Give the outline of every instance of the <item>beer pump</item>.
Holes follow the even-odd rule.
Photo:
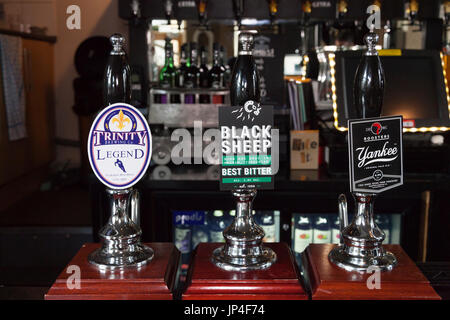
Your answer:
[[[226,228],[223,233],[225,240],[225,245],[214,250],[211,259],[212,263],[221,268],[228,271],[241,271],[265,269],[269,267],[276,261],[277,257],[276,253],[270,248],[262,246],[262,241],[265,235],[263,229],[256,224],[252,215],[252,204],[257,192],[256,187],[241,188],[237,187],[231,192],[237,203],[235,218],[231,225]],[[236,107],[244,114],[244,118],[255,116],[260,116],[261,109],[260,104],[259,79],[254,61],[252,55],[254,44],[253,34],[249,32],[244,32],[239,34],[239,51],[237,60],[233,71],[232,80],[232,84],[230,90],[230,98],[232,106]]]
[[[355,202],[355,214],[352,222],[348,223],[347,201],[345,195],[340,195],[338,202],[341,233],[341,244],[330,251],[329,260],[334,264],[348,271],[365,271],[372,266],[378,267],[382,271],[391,270],[398,264],[395,256],[383,248],[382,243],[385,238],[385,234],[376,224],[374,220],[374,202],[377,194],[368,192],[352,192]],[[354,84],[354,96],[357,109],[358,117],[363,119],[380,117],[384,90],[384,75],[380,60],[375,46],[378,41],[378,36],[372,29],[364,38],[367,45],[367,50],[364,54],[357,71]]]
[[[256,189],[242,190],[232,190],[232,194],[236,201],[237,205],[235,218],[231,225],[226,228],[223,233],[225,240],[225,245],[216,249],[213,253],[212,262],[217,266],[228,271],[242,271],[266,269],[272,265],[276,260],[276,254],[271,248],[261,246],[265,234],[263,229],[256,224],[252,215],[252,203],[257,193]]]
[[[106,163],[98,155],[111,146],[116,144],[122,148],[133,147],[134,140],[106,142],[106,136],[102,136],[100,130],[104,130],[111,135],[116,132],[111,127],[114,123],[124,136],[128,130],[137,134],[136,130],[141,129],[141,136],[145,131],[148,139],[150,130],[146,121],[137,110],[127,104],[131,98],[131,83],[130,70],[123,47],[125,40],[121,34],[115,34],[110,37],[112,48],[106,69],[104,84],[105,101],[108,106],[95,119],[89,136],[88,149],[89,159],[94,172],[99,180],[107,186],[106,190],[109,200],[111,215],[108,222],[99,232],[102,245],[88,256],[88,261],[101,269],[112,269],[130,266],[139,267],[152,260],[154,253],[152,249],[140,243],[141,232],[140,222],[139,194],[137,190],[132,187],[144,174],[149,162],[139,163],[141,170],[135,175],[131,174],[132,168],[124,166],[124,162],[118,158],[114,161]],[[132,178],[132,182],[120,184],[112,181],[111,176],[117,177],[123,174],[121,181]],[[140,140],[140,145],[150,144],[150,140]]]

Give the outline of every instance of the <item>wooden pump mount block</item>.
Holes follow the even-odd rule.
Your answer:
[[[264,246],[268,247],[275,251],[278,260],[270,267],[266,269],[242,272],[226,271],[214,265],[211,261],[212,252],[217,248],[224,245],[222,243],[200,243],[195,252],[190,265],[186,281],[186,287],[181,299],[190,300],[307,300],[308,296],[303,287],[299,279],[299,272],[294,258],[290,250],[286,244],[282,243],[264,243]]]
[[[172,300],[180,254],[174,245],[170,243],[151,243],[145,244],[153,249],[155,254],[153,259],[145,265],[139,268],[128,267],[121,270],[114,270],[102,272],[96,267],[88,262],[88,255],[96,249],[100,247],[100,244],[89,243],[84,245],[77,254],[59,276],[49,291],[45,296],[45,300],[124,300],[128,299],[133,300]],[[74,265],[80,267],[80,288],[69,289],[67,285],[67,281],[70,276],[73,276],[74,271],[67,273],[69,267]],[[69,281],[73,286],[75,281]]]
[[[305,251],[306,268],[310,283],[313,300],[367,300],[371,299],[382,300],[437,300],[441,299],[431,286],[429,282],[412,260],[408,256],[399,245],[384,245],[385,249],[393,253],[396,257],[398,261],[398,265],[391,271],[380,272],[380,289],[375,288],[369,289],[367,285],[367,281],[370,276],[374,277],[374,273],[353,272],[349,272],[336,266],[329,261],[328,254],[335,244],[310,244]],[[374,278],[370,278],[368,282],[374,284]]]

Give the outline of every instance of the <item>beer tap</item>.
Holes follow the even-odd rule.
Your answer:
[[[306,25],[305,26],[309,24],[311,13],[312,4],[311,6],[311,0],[303,0],[302,3],[301,7],[303,22],[301,22],[302,25]]]
[[[111,215],[106,225],[100,229],[99,234],[101,241],[101,247],[92,252],[88,257],[88,261],[100,269],[120,269],[126,267],[139,267],[154,259],[154,250],[142,244],[141,239],[139,193],[132,185],[122,188],[115,186],[107,185],[106,192],[109,198],[110,210]],[[120,34],[113,34],[110,38],[112,48],[105,71],[103,87],[105,98],[106,110],[119,104],[126,108],[131,99],[131,80],[130,69],[124,48],[125,38]],[[119,117],[116,121],[121,125],[130,119],[125,119],[124,113],[132,114],[128,111],[120,110]],[[118,158],[113,165],[125,172],[124,164]],[[103,115],[99,114],[97,118],[102,119]],[[91,155],[89,150],[89,156],[93,167]],[[105,123],[105,127],[111,126]],[[94,170],[98,173],[98,167]],[[97,177],[101,177],[100,173]]]
[[[244,11],[244,0],[233,0],[233,8],[235,15],[237,23],[239,30],[241,27],[241,22]]]
[[[302,19],[299,21],[300,35],[301,41],[300,56],[301,54],[303,68],[302,73],[302,77],[305,78],[306,76],[307,65],[309,61],[308,52],[308,30],[309,22],[311,11],[311,0],[303,0],[301,4],[301,15]]]
[[[277,261],[277,254],[270,248],[263,246],[264,231],[255,221],[252,214],[252,203],[258,191],[253,186],[249,186],[249,190],[241,185],[239,185],[231,192],[236,202],[236,215],[232,223],[222,232],[225,239],[225,245],[214,250],[211,259],[213,264],[225,270],[232,271],[239,271],[258,270],[268,268]],[[253,58],[254,40],[253,32],[241,32],[239,36],[238,57],[235,63],[231,79],[230,94],[230,98],[231,106],[239,106],[242,110],[251,105],[255,108],[261,109],[260,105],[261,101],[260,86],[259,78],[256,65]]]
[[[139,19],[141,17],[141,13],[140,4],[139,0],[132,0],[130,4],[132,15],[134,17]]]
[[[441,4],[441,8],[440,10],[442,14],[441,17],[442,17],[447,29],[450,22],[450,0],[442,0]]]
[[[418,19],[419,4],[419,0],[405,0],[404,7],[405,18],[409,21],[409,24],[405,24],[412,26],[416,25],[417,17]],[[419,29],[415,30],[411,30],[414,32],[418,32],[422,31],[422,24],[419,20],[418,23]]]
[[[207,0],[197,0],[197,7],[199,19],[200,25],[205,25],[207,16],[207,10],[206,12],[207,6]]]
[[[339,0],[337,4],[337,16],[338,20],[339,20],[343,19],[346,15],[348,10],[348,4],[347,0]]]
[[[414,25],[418,15],[419,5],[418,0],[406,0],[405,3],[405,12],[406,18],[410,21],[411,25]]]
[[[141,20],[141,5],[139,0],[132,0],[130,4],[131,14],[131,20],[134,25],[134,26],[138,26]]]
[[[171,0],[165,0],[164,3],[165,16],[167,21],[167,24],[170,24],[171,17],[173,16],[173,1]]]
[[[377,193],[363,192],[352,192],[355,202],[355,214],[352,222],[348,223],[347,201],[344,194],[340,196],[338,202],[341,233],[341,241],[340,245],[332,249],[329,254],[329,260],[334,264],[348,271],[365,271],[372,266],[378,267],[380,271],[392,270],[397,264],[397,259],[393,254],[384,250],[382,243],[385,238],[385,234],[376,224],[374,218],[374,201]],[[359,119],[380,117],[382,107],[384,88],[384,75],[380,60],[375,46],[378,41],[378,35],[373,30],[373,25],[371,30],[365,37],[367,49],[358,67],[355,78],[354,89],[355,103]]]
[[[276,0],[266,0],[268,1],[269,9],[269,14],[272,27],[275,23],[275,19],[278,11],[278,1]]]

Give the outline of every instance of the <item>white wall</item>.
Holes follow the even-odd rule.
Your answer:
[[[128,28],[125,21],[118,18],[118,0],[0,0],[3,7],[3,19],[0,19],[0,28],[20,30],[20,24],[42,27],[47,27],[47,35],[57,35],[57,41],[55,48],[54,70],[55,74],[55,104],[56,138],[79,140],[78,119],[72,110],[74,102],[74,95],[72,85],[73,80],[78,76],[74,64],[74,54],[80,43],[89,37],[100,35],[108,36],[116,32],[122,33],[128,37]],[[71,166],[77,166],[80,161],[78,148],[57,146],[57,161],[65,162],[70,161]],[[78,5],[81,10],[81,30],[69,30],[66,25],[66,21],[69,15],[65,12],[70,5]]]
[[[74,102],[74,95],[72,87],[73,80],[78,76],[75,69],[74,62],[74,55],[77,48],[82,41],[89,37],[99,35],[109,36],[116,32],[122,33],[128,38],[128,27],[125,20],[120,19],[118,15],[118,0],[55,0],[56,14],[56,27],[58,39],[55,48],[55,99],[56,136],[59,138],[75,140],[79,140],[78,125],[78,118],[72,110]],[[66,26],[66,20],[68,16],[66,12],[67,7],[74,4],[78,5],[81,10],[81,30],[68,30]],[[79,161],[79,151],[77,148],[57,146],[57,161],[64,161],[70,160],[72,165],[78,165]]]

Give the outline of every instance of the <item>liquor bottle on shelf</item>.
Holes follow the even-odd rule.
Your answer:
[[[198,244],[204,242],[209,242],[210,240],[209,235],[208,218],[206,210],[204,213],[205,215],[205,219],[203,224],[199,225],[194,225],[192,229],[192,249],[195,249]]]
[[[390,216],[389,216],[385,214],[380,214],[375,216],[375,222],[378,226],[385,234],[385,240],[384,238],[383,244],[390,244],[391,242],[391,225]]]
[[[190,64],[185,73],[184,82],[184,87],[189,89],[192,88],[199,88],[199,68],[197,67],[198,59],[197,44],[192,41],[189,45],[189,60]],[[194,94],[185,94],[185,104],[192,104],[196,103]]]
[[[224,82],[224,71],[223,67],[221,63],[220,51],[219,44],[214,42],[213,47],[213,65],[211,69],[209,70],[208,79],[208,86],[211,88],[216,89],[220,89],[225,87]]]
[[[192,231],[190,226],[186,224],[179,224],[181,225],[176,225],[174,231],[174,241],[175,245],[180,252],[182,257],[181,258],[183,264],[187,264],[189,260],[189,255],[192,249]]]
[[[180,65],[178,69],[176,71],[176,87],[180,88],[184,87],[184,79],[187,68],[190,67],[190,62],[188,58],[189,54],[188,52],[189,50],[188,44],[184,43],[181,47]]]
[[[372,32],[365,35],[365,42],[367,43],[368,47],[359,65],[355,76],[354,85],[354,102],[357,112],[358,118],[366,118],[379,117],[381,113],[384,90],[384,72],[375,46],[378,40],[378,35]]]
[[[219,50],[220,58],[220,63],[222,70],[224,74],[224,86],[228,88],[230,87],[231,82],[231,78],[232,70],[234,67],[234,65],[232,66],[229,65],[226,60],[225,48],[221,45],[220,46]]]
[[[123,48],[125,41],[124,37],[119,34],[114,34],[110,38],[113,48],[108,58],[107,66],[105,70],[103,90],[105,106],[120,102],[126,103],[130,103],[131,99],[131,73],[126,54]]]
[[[294,219],[294,231],[293,233],[294,239],[293,243],[294,247],[294,251],[296,255],[302,253],[309,244],[312,243],[313,232],[311,220],[309,216],[305,215],[297,215]]]
[[[324,215],[320,215],[315,218],[314,222],[313,235],[313,243],[330,243],[331,237],[331,233],[329,221],[328,217]]]
[[[202,88],[208,88],[208,74],[209,70],[207,66],[207,62],[208,58],[207,56],[207,52],[204,46],[203,45],[200,49],[200,57],[199,76],[199,86]]]
[[[206,49],[202,46],[200,50],[200,56],[199,77],[199,84],[200,88],[208,88],[208,74],[209,70],[207,66],[207,53]],[[199,103],[204,103],[209,104],[210,102],[210,98],[209,94],[200,94],[199,99]]]
[[[226,223],[223,211],[221,210],[215,210],[209,222],[210,241],[213,242],[224,242],[223,231],[226,227]]]
[[[276,228],[274,216],[274,212],[272,211],[259,211],[256,213],[257,217],[257,222],[260,227],[264,230],[265,236],[263,239],[263,242],[276,242]]]
[[[336,216],[332,215],[332,217],[330,220],[332,224],[331,231],[331,243],[338,244],[340,243],[340,224],[339,217],[337,214]]]
[[[165,49],[165,63],[163,67],[160,72],[159,79],[159,83],[162,88],[171,88],[175,87],[175,77],[176,71],[174,66],[173,57],[173,46],[169,38],[166,38]]]
[[[175,87],[176,70],[174,66],[173,57],[173,46],[169,38],[166,38],[165,47],[165,63],[159,74],[159,83],[162,88],[167,89]],[[160,103],[168,103],[167,95],[161,95],[160,99],[161,99]],[[175,96],[171,95],[170,102],[174,103],[178,102]]]
[[[231,77],[230,98],[232,106],[244,106],[249,101],[253,101],[254,104],[260,104],[259,77],[252,53],[253,45],[253,35],[249,33],[240,33],[239,38],[238,57],[235,63]]]
[[[208,86],[213,89],[221,89],[225,88],[224,75],[224,70],[221,64],[220,48],[218,43],[213,43],[213,63],[212,67],[209,71],[208,76]],[[212,104],[224,104],[224,95],[212,95]]]

